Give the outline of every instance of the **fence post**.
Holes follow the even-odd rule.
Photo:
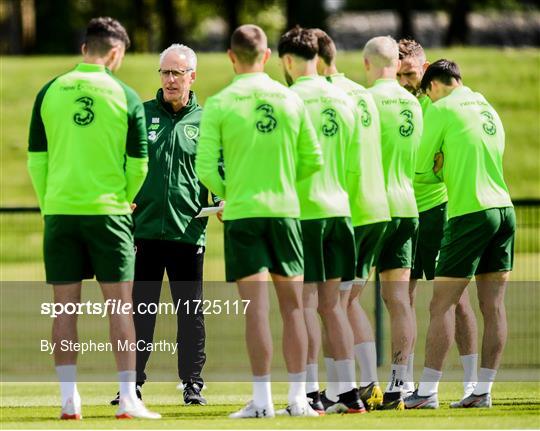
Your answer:
[[[375,285],[374,293],[375,295],[375,338],[376,342],[377,362],[378,367],[383,364],[384,356],[384,328],[383,309],[381,291],[381,287],[379,274],[376,268]]]

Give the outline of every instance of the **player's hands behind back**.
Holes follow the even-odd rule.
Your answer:
[[[441,171],[442,167],[443,169],[444,159],[444,154],[441,152],[439,152],[435,154],[434,159],[433,172],[436,174]]]

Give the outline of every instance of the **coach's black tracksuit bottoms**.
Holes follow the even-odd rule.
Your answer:
[[[178,374],[183,383],[191,382],[196,383],[202,388],[203,382],[201,372],[206,360],[205,349],[205,334],[204,317],[202,312],[194,313],[194,307],[191,303],[189,307],[190,313],[186,313],[185,301],[203,300],[202,283],[204,255],[204,247],[175,241],[160,240],[136,239],[135,281],[133,289],[134,319],[137,341],[143,340],[145,345],[153,342],[153,338],[157,314],[146,313],[142,314],[136,313],[141,302],[145,304],[142,308],[146,309],[149,304],[159,304],[162,282],[166,269],[169,280],[171,296],[175,305],[180,301],[177,317]],[[146,379],[145,368],[150,355],[150,351],[143,349],[137,351],[136,360],[137,382],[141,385]],[[197,308],[202,311],[202,306]]]

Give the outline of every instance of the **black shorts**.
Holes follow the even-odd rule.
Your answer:
[[[387,225],[382,240],[382,245],[376,265],[378,273],[392,269],[412,268],[413,244],[413,238],[418,226],[418,218],[405,218],[393,217]]]
[[[355,261],[355,250],[354,233],[350,217],[333,217],[327,218],[301,221],[303,240],[305,272],[304,277],[304,282],[321,282],[339,278],[343,281],[350,281],[354,279]]]
[[[513,206],[489,209],[451,218],[446,225],[438,264],[436,270],[436,276],[462,278],[470,278],[476,274],[510,271],[513,267],[516,220]]]
[[[298,219],[288,218],[245,218],[247,219],[229,220],[224,221],[224,235],[226,280],[230,282],[267,270],[271,273],[289,277],[303,274],[304,270],[301,227]]]
[[[411,279],[421,279],[425,276],[426,280],[433,280],[435,276],[435,270],[437,263],[442,242],[447,216],[447,204],[446,202],[427,210],[419,213],[419,226],[413,239],[415,250],[413,257],[413,266],[411,270]]]
[[[134,227],[131,214],[127,215],[48,215],[44,217],[45,222],[44,237],[44,257],[47,283],[60,284],[79,282],[95,275],[97,280],[101,282],[111,282],[132,281],[134,277],[134,264],[135,258],[133,233]]]
[[[372,267],[377,260],[379,255],[385,230],[388,222],[380,222],[354,227],[356,251],[356,276],[363,280],[367,280]]]

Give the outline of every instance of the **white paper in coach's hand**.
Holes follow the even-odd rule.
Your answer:
[[[222,210],[223,210],[223,207],[216,206],[214,207],[205,207],[201,209],[200,213],[195,216],[195,218],[198,218],[207,217],[211,215],[216,214]]]

